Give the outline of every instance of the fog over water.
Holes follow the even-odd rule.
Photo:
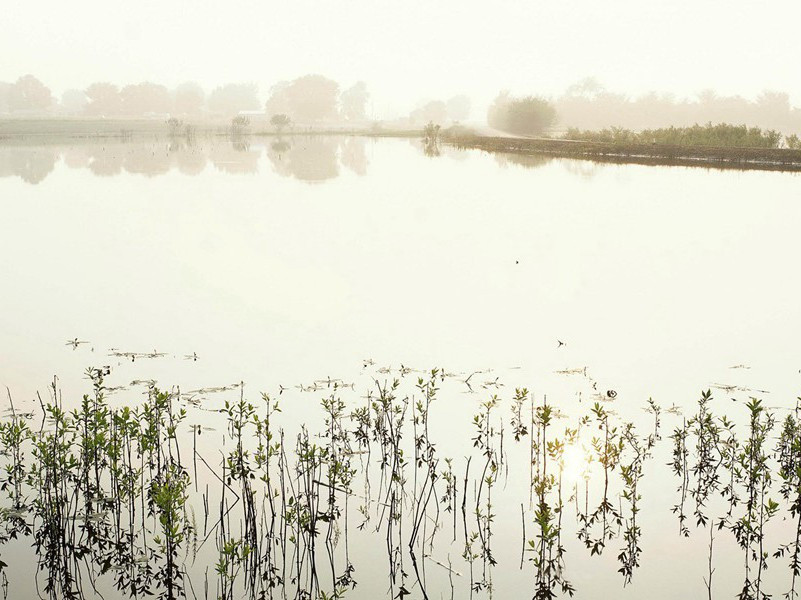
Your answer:
[[[487,396],[499,394],[504,415],[515,386],[529,386],[568,416],[614,394],[613,411],[648,431],[651,417],[641,410],[648,398],[682,413],[664,415],[665,436],[690,413],[701,389],[714,389],[716,407],[742,422],[748,395],[757,395],[784,416],[799,389],[797,284],[794,260],[800,255],[796,174],[608,164],[443,149],[439,156],[427,155],[419,141],[300,136],[274,149],[275,139],[238,147],[223,139],[190,147],[146,142],[62,144],[4,148],[0,193],[6,217],[0,224],[0,266],[4,279],[0,325],[0,383],[12,391],[18,411],[36,410],[36,395],[54,374],[70,408],[88,386],[82,372],[87,365],[108,365],[111,403],[138,402],[148,379],[201,396],[189,413],[209,426],[198,448],[212,460],[218,453],[221,399],[236,400],[240,391],[229,384],[245,380],[248,399],[264,390],[282,401],[280,422],[290,436],[302,425],[320,427],[319,400],[332,376],[360,386],[340,392],[351,408],[361,402],[361,386],[414,369],[440,366],[450,373],[432,415],[431,431],[439,452],[464,470],[472,417]],[[670,446],[666,438],[657,448],[642,486],[643,566],[623,590],[612,543],[603,558],[590,558],[572,533],[573,507],[566,518],[569,577],[583,596],[674,597],[703,590],[705,550],[700,531],[687,541],[678,535],[673,507],[676,481],[666,475]],[[533,585],[530,562],[518,569],[528,459],[524,446],[512,445],[507,430],[507,472],[497,492],[495,594]],[[359,583],[352,597],[380,596],[387,591],[386,558],[374,559],[383,534],[353,530],[350,549]],[[462,544],[441,541],[430,551],[428,591],[451,589],[440,563],[458,563],[457,591],[468,594]],[[716,594],[732,595],[739,589],[740,557],[734,542],[722,533],[716,547]],[[6,555],[14,597],[32,598],[26,547]],[[202,583],[202,566],[218,559],[208,545],[188,569]],[[784,590],[787,571],[774,562],[764,585]],[[44,154],[48,167],[8,173],[14,165],[33,165]],[[778,519],[768,529],[771,541],[785,539]],[[665,573],[665,560],[688,576],[674,578]],[[533,513],[523,515],[531,538]]]
[[[82,0],[68,4],[45,0],[5,5],[0,32],[0,81],[11,81],[28,72],[50,84],[58,96],[69,88],[83,89],[96,80],[123,84],[150,80],[172,87],[187,81],[198,81],[207,91],[226,82],[258,83],[264,100],[271,85],[309,73],[323,73],[347,86],[365,80],[373,94],[372,112],[380,119],[406,115],[418,101],[466,93],[483,112],[499,90],[555,96],[585,77],[593,76],[615,92],[638,96],[652,90],[690,97],[706,89],[752,99],[765,89],[788,92],[794,105],[801,104],[797,67],[801,54],[795,23],[801,20],[801,7],[792,0],[755,4],[713,0],[646,3],[630,0],[521,3],[506,1],[494,3],[445,1],[433,4],[416,0],[402,5],[356,1],[323,4],[304,0],[279,6],[248,0],[224,7],[209,3],[195,4],[190,11],[180,2]]]
[[[799,0],[643,2],[639,0],[338,2],[35,0],[0,5],[0,502],[0,597],[4,600],[119,598],[300,600],[490,598],[642,598],[797,598],[801,588],[801,235],[801,53]]]

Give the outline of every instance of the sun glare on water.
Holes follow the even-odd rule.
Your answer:
[[[565,448],[562,459],[562,474],[563,482],[569,485],[575,484],[589,476],[591,467],[592,457],[589,451],[581,446],[577,445],[570,445]]]

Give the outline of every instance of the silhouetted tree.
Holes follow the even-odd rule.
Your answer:
[[[289,115],[293,112],[290,103],[289,97],[287,90],[291,83],[287,81],[282,81],[270,87],[270,94],[265,104],[265,109],[266,113],[271,115],[282,114]]]
[[[148,113],[166,113],[170,111],[171,106],[171,102],[168,90],[164,86],[148,82],[145,82],[137,84],[125,86],[120,92],[123,114],[134,116],[139,116]]]
[[[274,114],[270,119],[270,124],[278,131],[279,135],[285,128],[290,126],[291,120],[289,116],[285,114],[281,113],[282,114]]]
[[[465,95],[458,95],[449,99],[446,104],[447,114],[451,121],[458,122],[463,121],[468,119],[471,111],[471,102],[469,97]]]
[[[231,131],[232,135],[236,136],[240,136],[245,133],[250,125],[250,119],[245,116],[237,116],[232,118],[231,123]]]
[[[254,84],[228,84],[224,86],[216,88],[209,96],[207,104],[210,110],[215,113],[225,116],[232,116],[244,110],[256,110],[260,108],[260,104],[257,94],[257,86]]]
[[[344,118],[349,121],[362,121],[367,118],[366,109],[369,96],[365,83],[360,81],[343,92],[340,97],[341,111]]]
[[[205,94],[203,90],[197,83],[191,82],[187,82],[176,87],[173,93],[173,112],[178,115],[196,116],[202,113],[205,100]]]
[[[33,76],[29,74],[19,78],[14,85],[11,92],[10,105],[11,110],[44,110],[51,107],[53,103],[53,99],[51,91],[43,83]]]
[[[288,115],[296,122],[304,122],[324,120],[332,120],[338,118],[338,105],[339,87],[337,83],[320,75],[307,75],[289,82],[281,82],[272,88],[270,97],[266,104],[267,112],[273,114],[283,113]]]
[[[115,85],[107,82],[97,82],[92,84],[86,89],[85,94],[89,101],[86,110],[87,114],[98,116],[109,116],[119,114],[121,109],[121,100],[119,92],[119,88]]]
[[[410,113],[410,121],[417,124],[422,123],[432,122],[436,124],[440,124],[445,122],[447,118],[447,109],[445,103],[441,101],[429,101],[421,107],[416,109]]]
[[[502,92],[495,100],[488,112],[488,122],[491,127],[511,133],[522,135],[537,135],[553,125],[556,119],[556,110],[549,102],[541,98],[530,96],[522,98],[511,98],[507,92]]]

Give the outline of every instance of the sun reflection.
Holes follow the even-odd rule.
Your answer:
[[[566,447],[563,454],[562,461],[562,473],[563,481],[570,485],[577,483],[581,480],[589,477],[592,460],[592,454],[585,448],[577,444],[573,444]]]

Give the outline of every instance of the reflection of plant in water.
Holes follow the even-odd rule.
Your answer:
[[[327,511],[324,518],[327,522],[326,544],[334,594],[343,594],[346,587],[355,587],[356,583],[353,577],[354,567],[350,561],[348,551],[348,523],[347,518],[349,499],[352,492],[351,486],[356,470],[351,467],[352,448],[350,442],[350,434],[343,424],[345,409],[345,403],[334,394],[322,400],[322,405],[326,413],[324,436],[328,438],[326,473],[327,481],[326,485],[328,500]],[[339,537],[338,523],[344,512],[345,517],[344,521],[345,551],[345,565],[341,574],[337,574],[334,554],[335,536]],[[339,494],[344,495],[344,506],[340,506],[337,498]]]
[[[533,561],[536,569],[535,600],[545,600],[555,597],[555,589],[560,589],[563,593],[574,594],[574,587],[564,576],[564,561],[565,551],[561,535],[564,505],[562,493],[563,487],[564,455],[565,445],[576,443],[577,430],[568,428],[563,439],[548,437],[548,428],[552,425],[556,415],[552,407],[543,395],[543,403],[535,408],[533,424],[534,473],[533,486],[536,502],[534,517],[537,528],[537,539],[528,541],[529,549],[533,554]],[[516,392],[516,403],[526,395]],[[556,492],[555,501],[550,497]]]
[[[795,527],[794,538],[791,542],[781,545],[773,555],[778,558],[786,555],[790,557],[789,564],[792,575],[791,588],[784,596],[790,600],[799,597],[796,588],[797,580],[801,572],[801,420],[799,420],[801,398],[798,398],[795,409],[784,421],[776,451],[779,462],[779,476],[781,480],[780,492],[784,500],[789,503],[789,513],[795,520]]]
[[[423,149],[426,156],[440,156],[439,139],[440,125],[434,123],[430,121],[424,128],[423,133],[424,134],[423,141]]]
[[[391,597],[435,597],[445,580],[456,598],[459,566],[437,555],[449,542],[436,534],[446,526],[459,541],[471,593],[494,594],[493,573],[501,555],[496,543],[501,490],[497,479],[516,460],[529,461],[533,534],[526,536],[526,512],[521,503],[524,548],[534,567],[534,598],[550,598],[575,592],[567,577],[566,529],[574,522],[564,506],[576,499],[578,539],[595,555],[619,535],[618,569],[626,586],[642,561],[641,537],[642,479],[660,436],[662,410],[651,400],[646,409],[653,418],[644,428],[621,419],[599,402],[586,413],[578,409],[564,429],[553,427],[563,415],[543,397],[538,405],[526,389],[516,389],[505,410],[498,394],[482,402],[472,421],[472,446],[459,470],[454,459],[440,458],[434,411],[449,375],[438,368],[418,378],[409,396],[404,395],[403,379],[411,370],[403,366],[400,379],[379,383],[351,410],[343,394],[351,387],[329,378],[319,431],[304,425],[292,446],[284,444],[284,431],[276,426],[279,405],[265,394],[256,406],[245,400],[244,392],[218,409],[188,408],[220,414],[228,425],[216,468],[200,454],[197,440],[206,427],[187,424],[182,396],[157,390],[152,383],[141,406],[113,408],[106,400],[105,369],[87,371],[93,388],[72,412],[64,411],[54,384],[51,403],[41,403],[43,422],[38,432],[27,424],[31,415],[14,409],[0,423],[1,542],[31,536],[43,595],[52,599],[97,597],[113,584],[118,596],[201,597],[188,573],[209,564],[219,598],[341,598],[355,586],[355,561],[349,548],[349,505],[358,497],[361,536],[370,521],[385,540]],[[745,580],[740,598],[762,600],[768,597],[763,580],[770,555],[787,558],[792,577],[786,598],[797,597],[801,532],[801,430],[798,405],[772,438],[774,419],[758,400],[750,401],[747,434],[738,442],[733,421],[713,413],[711,393],[704,391],[694,413],[679,424],[671,435],[674,453],[670,466],[681,481],[676,509],[684,535],[693,527],[708,529],[707,593],[712,597],[714,531],[730,531],[744,553]],[[793,537],[771,549],[767,535],[771,520],[781,513],[795,522]],[[209,521],[211,490],[197,485],[204,465],[219,497],[219,515]],[[192,508],[195,497],[204,501],[201,543]],[[525,443],[504,449],[504,417],[514,439]],[[188,469],[184,433],[191,433],[192,453]],[[218,548],[202,552],[205,540],[214,537]],[[404,567],[404,560],[412,561],[413,583]],[[526,487],[508,478],[517,493]],[[781,496],[769,497],[775,481]],[[600,495],[591,505],[590,488]]]
[[[472,420],[477,433],[473,439],[473,447],[479,450],[484,458],[484,464],[478,482],[478,489],[476,493],[474,513],[477,529],[465,542],[465,555],[470,561],[472,590],[477,591],[486,588],[492,591],[491,569],[496,563],[491,547],[492,527],[495,516],[493,512],[492,492],[497,480],[499,458],[494,443],[496,433],[491,421],[492,411],[499,403],[499,398],[494,394],[491,398],[481,403],[481,410]],[[482,559],[482,577],[480,581],[473,581],[473,561],[476,557]],[[472,548],[477,541],[480,546],[477,551]]]
[[[774,419],[771,413],[766,413],[760,401],[753,398],[747,405],[749,412],[749,435],[746,439],[738,456],[738,467],[735,472],[738,483],[744,488],[744,514],[729,525],[745,556],[745,580],[739,598],[743,600],[758,600],[769,597],[761,589],[762,576],[767,564],[768,553],[764,548],[764,526],[778,511],[779,505],[767,496],[772,483],[771,471],[768,464],[769,456],[766,446],[767,438],[774,425]],[[756,574],[752,574],[752,561],[756,563]]]
[[[623,540],[625,544],[618,556],[618,560],[621,564],[619,571],[624,576],[624,585],[630,583],[635,569],[639,567],[639,560],[642,550],[640,546],[641,529],[637,521],[637,517],[640,511],[639,503],[642,497],[638,489],[639,482],[644,474],[644,465],[659,438],[659,421],[660,409],[653,401],[649,399],[649,409],[654,415],[654,431],[643,439],[638,438],[633,424],[627,423],[624,428],[622,435],[627,460],[621,459],[620,468],[624,486],[622,493],[622,500],[627,504],[627,513],[624,517],[624,527]]]

